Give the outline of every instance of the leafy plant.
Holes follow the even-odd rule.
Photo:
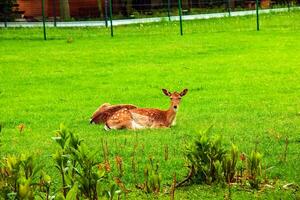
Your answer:
[[[74,151],[78,149],[82,141],[75,135],[71,132],[62,124],[61,123],[60,128],[60,129],[56,131],[56,137],[51,138],[58,143],[60,147],[61,148],[54,153],[53,158],[55,162],[55,167],[58,169],[61,176],[62,182],[62,188],[64,196],[66,197],[69,190],[74,184],[75,182],[75,172],[77,164],[77,160],[73,159],[71,159],[71,155],[72,155]]]
[[[51,177],[47,174],[45,173],[47,172],[43,171],[41,172],[40,181],[39,183],[41,191],[45,193],[45,195],[41,197],[46,200],[50,199],[50,189],[52,181]]]
[[[74,148],[74,154],[72,155],[72,159],[74,159],[78,164],[78,165],[75,170],[76,170],[76,174],[75,179],[79,184],[79,189],[81,193],[85,198],[92,199],[96,199],[100,196],[102,191],[100,186],[101,182],[105,177],[105,170],[101,169],[98,168],[98,162],[94,159],[94,155],[90,153],[86,147],[87,146],[81,145],[76,151]]]
[[[124,174],[123,160],[122,157],[118,156],[115,157],[116,164],[118,171],[118,176],[121,178]]]
[[[68,197],[76,195],[85,199],[97,199],[105,194],[110,200],[114,195],[119,187],[114,183],[113,179],[110,175],[110,165],[108,161],[108,152],[105,156],[105,162],[106,163],[102,164],[95,159],[95,153],[89,151],[87,147],[83,144],[81,139],[63,126],[64,125],[60,125],[60,129],[56,133],[56,137],[52,138],[59,144],[60,148],[53,156],[56,164],[56,167],[59,171],[61,176],[62,184],[63,198],[69,199]]]
[[[0,122],[0,148],[2,146],[2,142],[1,138],[2,136],[1,132],[3,128],[3,126]]]
[[[144,169],[144,183],[140,185],[137,185],[137,187],[147,193],[154,193],[158,194],[159,193],[161,189],[161,185],[162,177],[160,173],[159,172],[159,163],[154,161],[155,160],[151,157],[150,156],[149,160]]]
[[[119,199],[121,192],[121,190],[118,190],[118,186],[116,184],[112,183],[111,182],[109,190],[104,191],[105,196],[106,194],[107,199],[112,200],[113,200],[113,199],[116,193],[118,195],[118,199]]]
[[[195,141],[191,145],[187,146],[185,153],[185,157],[187,161],[187,166],[189,169],[189,173],[186,179],[179,183],[177,186],[179,186],[189,181],[193,181],[198,183],[202,183],[211,184],[219,181],[223,178],[222,175],[222,162],[227,152],[222,145],[220,135],[213,138],[208,136],[210,129],[208,129],[205,133],[201,133]]]
[[[19,156],[14,155],[5,157],[1,162],[0,167],[0,197],[7,199],[33,199],[35,194],[42,192],[39,188],[38,175],[40,171],[41,166],[37,165],[32,155],[27,155],[23,154]]]
[[[262,156],[259,152],[253,151],[252,151],[250,155],[247,159],[247,170],[248,174],[249,182],[252,188],[258,189],[261,181],[261,177],[262,165],[261,167]]]
[[[237,172],[236,170],[236,166],[238,159],[238,147],[233,144],[232,144],[230,152],[225,156],[223,161],[222,162],[223,171],[225,180],[227,183],[231,183],[234,179],[235,176]]]
[[[173,180],[170,190],[170,199],[173,200],[175,199],[175,195],[176,185],[176,173],[174,173]]]

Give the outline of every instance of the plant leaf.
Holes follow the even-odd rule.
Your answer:
[[[78,191],[78,183],[76,182],[68,193],[66,197],[66,200],[72,200],[76,199],[76,198]]]

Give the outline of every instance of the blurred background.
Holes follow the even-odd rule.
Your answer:
[[[43,11],[43,3],[44,5],[44,14],[47,22],[53,22],[86,21],[106,21],[110,15],[110,0],[0,0],[0,20],[2,24],[6,22],[38,22],[42,21]],[[192,15],[214,13],[219,13],[239,11],[255,10],[256,0],[111,0],[112,8],[112,15],[113,19],[131,19],[140,18],[163,17],[174,16],[178,15],[178,3],[180,2],[182,6],[182,15]],[[260,9],[266,9],[287,8],[299,6],[300,0],[259,0],[258,3]]]

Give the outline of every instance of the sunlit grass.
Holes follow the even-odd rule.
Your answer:
[[[174,171],[180,180],[186,173],[182,152],[185,144],[191,140],[197,132],[203,131],[213,123],[213,133],[222,134],[225,144],[236,143],[241,151],[249,152],[257,145],[259,151],[264,154],[264,164],[275,167],[267,174],[272,178],[278,177],[282,180],[300,183],[299,171],[300,93],[300,53],[300,12],[264,14],[261,18],[261,31],[256,32],[255,17],[227,18],[184,22],[184,36],[179,36],[178,22],[169,22],[115,27],[115,38],[110,38],[109,29],[101,28],[48,28],[48,41],[42,41],[42,29],[33,28],[0,29],[0,122],[3,126],[1,134],[2,140],[1,155],[16,153],[35,152],[55,178],[56,171],[52,166],[51,155],[57,147],[51,139],[61,122],[80,135],[91,150],[98,151],[98,158],[102,159],[101,138],[108,140],[112,164],[116,155],[123,157],[125,168],[124,182],[133,188],[135,183],[131,171],[131,158],[134,146],[138,144],[137,153],[139,182],[142,182],[144,164],[150,155],[160,162],[164,185],[171,182]],[[161,93],[161,88],[167,88],[172,91],[189,88],[188,94],[184,97],[178,114],[177,125],[170,129],[134,131],[117,131],[105,132],[102,126],[90,125],[89,119],[93,111],[103,102],[118,103],[130,103],[143,107],[153,107],[166,109],[169,105],[169,100]],[[178,192],[178,198],[185,199],[223,198],[225,188],[201,186],[192,186]],[[284,149],[284,141],[287,136],[289,140],[287,163],[281,162]],[[252,199],[256,194],[237,191],[233,196]],[[289,192],[275,191],[274,196],[291,197]],[[169,161],[164,161],[164,145],[169,147]],[[21,134],[17,127],[22,123],[26,126]],[[139,193],[131,193],[133,199]],[[268,196],[271,192],[260,194]]]

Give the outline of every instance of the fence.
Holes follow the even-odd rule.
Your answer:
[[[0,3],[0,27],[28,27],[43,26],[44,38],[46,41],[46,27],[67,27],[90,26],[100,26],[111,27],[110,35],[114,36],[113,26],[117,25],[137,23],[154,22],[165,20],[172,21],[179,20],[180,28],[179,32],[182,36],[184,32],[182,24],[184,20],[219,17],[243,15],[252,15],[256,13],[256,27],[259,31],[259,12],[265,12],[289,10],[300,5],[300,0],[205,0],[2,0]]]

